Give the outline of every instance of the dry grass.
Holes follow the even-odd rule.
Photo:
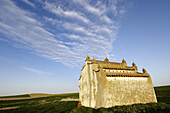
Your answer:
[[[13,107],[8,107],[0,108],[0,110],[6,110],[19,108],[19,106],[15,106]]]
[[[71,98],[63,98],[65,99],[61,99],[61,101],[79,101],[79,99]]]
[[[29,94],[30,97],[34,98],[37,97],[35,98],[42,97],[55,96],[57,94],[48,94],[36,93],[32,93],[34,94]]]

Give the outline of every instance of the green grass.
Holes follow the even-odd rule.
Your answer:
[[[29,113],[50,113],[55,112],[59,113],[64,112],[70,112],[73,108],[77,107],[78,102],[74,101],[67,102],[65,101],[60,101],[61,99],[66,98],[78,98],[78,93],[74,93],[70,94],[62,94],[53,96],[37,98],[21,100],[10,100],[0,101],[0,108],[9,107],[18,106],[20,107],[16,109],[4,110],[0,110],[0,113],[26,113],[24,112]]]
[[[39,102],[27,102],[27,104],[23,105],[19,108],[11,110],[4,110],[0,112],[5,113],[52,113],[54,112],[59,113],[63,112],[64,113],[70,113],[71,110],[76,107],[78,102],[68,102],[62,101],[64,102],[58,101],[47,101],[50,103],[41,103],[41,101],[37,101]]]
[[[158,102],[163,102],[167,104],[170,104],[170,86],[161,86],[159,87],[155,87],[155,90]]]
[[[61,113],[105,113],[111,113],[115,112],[122,113],[139,113],[137,112],[146,113],[151,113],[170,112],[170,86],[164,86],[160,87],[156,87],[155,90],[157,97],[158,103],[138,104],[136,104],[128,106],[118,106],[110,108],[106,108],[94,109],[81,106],[82,107],[77,108],[78,101],[67,101],[69,102],[64,101],[60,101],[61,99],[66,98],[78,98],[78,93],[66,94],[52,95],[52,96],[29,99],[17,100],[12,100],[0,101],[0,108],[16,106],[19,106],[19,108],[6,110],[0,110],[0,113],[54,113],[52,112]],[[19,95],[17,96],[7,96],[4,98],[10,98],[15,97],[13,98],[20,97],[29,97],[29,95]]]
[[[146,104],[136,104],[128,106],[117,106],[110,108],[106,108],[94,109],[86,107],[81,106],[81,107],[73,109],[71,112],[72,113],[160,113],[164,112],[165,113],[169,113],[170,111],[170,105],[163,103],[150,103]]]

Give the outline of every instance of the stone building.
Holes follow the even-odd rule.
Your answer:
[[[151,78],[147,72],[143,67],[143,73],[138,72],[138,70],[136,65],[133,61],[132,66],[129,67],[124,59],[123,59],[121,63],[114,62],[110,62],[108,58],[106,57],[104,61],[97,60],[94,58],[91,60],[88,54],[86,59],[85,64],[82,69],[82,74],[79,79],[79,96],[81,104],[82,105],[88,107],[97,108],[104,107],[106,108],[119,105],[129,105],[139,103],[144,103],[157,102],[157,101]]]

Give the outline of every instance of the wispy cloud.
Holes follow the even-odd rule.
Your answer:
[[[50,75],[52,73],[42,71],[40,70],[28,67],[26,67],[22,66],[21,68],[28,71],[38,74]]]
[[[10,42],[8,41],[10,40],[5,39],[0,37],[0,41]]]
[[[0,60],[11,60],[9,58],[2,56],[0,56]]]
[[[45,4],[44,8],[57,15],[58,16],[59,15],[60,16],[64,16],[72,18],[76,18],[86,23],[89,23],[89,20],[80,13],[79,13],[75,11],[65,11],[60,7],[62,6],[57,6],[51,3],[47,2],[45,2]]]
[[[99,16],[105,13],[107,9],[106,8],[105,4],[102,3],[101,5],[101,2],[97,1],[97,3],[93,4],[93,7],[92,5],[87,2],[89,1],[83,0],[73,0],[73,2],[77,3],[83,7],[84,7],[84,9],[93,14],[95,14]]]
[[[34,8],[35,8],[35,5],[31,2],[28,0],[22,0],[22,1],[31,6]]]
[[[55,61],[60,62],[66,65],[77,66],[81,65],[83,63],[87,53],[97,58],[102,59],[107,56],[114,56],[110,53],[113,48],[113,42],[116,38],[118,29],[119,29],[119,24],[115,18],[119,15],[115,13],[121,12],[119,9],[118,2],[114,3],[99,2],[97,1],[90,3],[89,1],[85,1],[79,2],[75,0],[73,1],[67,1],[67,3],[61,1],[49,2],[51,1],[39,2],[42,6],[42,11],[47,10],[43,15],[39,15],[39,14],[30,10],[23,9],[16,5],[15,1],[6,0],[2,0],[0,6],[0,15],[4,15],[0,17],[0,32],[6,36],[4,38],[8,40],[13,41],[15,46],[31,50],[35,54]],[[114,13],[110,13],[113,7],[110,6],[115,6]],[[85,4],[84,9],[82,9],[82,3],[86,3]]]

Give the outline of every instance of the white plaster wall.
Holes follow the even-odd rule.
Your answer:
[[[96,105],[96,98],[97,82],[95,72],[93,70],[93,64],[89,63],[91,62],[86,62],[86,65],[82,71],[82,77],[80,81],[81,81],[80,83],[82,86],[82,90],[79,91],[80,95],[79,93],[81,103],[83,106],[90,107],[95,107]]]
[[[95,99],[96,94],[95,96],[96,85],[95,84],[96,80],[93,69],[93,64],[91,64],[89,65],[90,69],[90,76],[91,82],[90,83],[91,89],[90,87],[91,92],[89,96],[90,96],[90,105],[91,107],[95,107],[96,102]]]
[[[80,100],[82,105],[89,105],[89,83],[88,76],[87,67],[86,65],[82,71],[82,78],[80,80],[81,84],[80,82],[81,86],[81,91],[79,91]]]
[[[82,71],[82,76],[80,80],[79,79],[80,88],[79,97],[82,105],[88,107],[96,108],[105,107],[110,107],[118,105],[128,105],[138,103],[142,103],[157,102],[155,93],[153,87],[152,82],[150,77],[107,77],[100,71],[98,71],[98,65],[90,64],[89,62],[88,66],[86,62],[86,65]]]
[[[118,105],[128,105],[136,103],[142,103],[157,102],[155,93],[153,87],[148,78],[130,77],[107,77],[107,80],[106,87],[107,88],[103,89],[104,95],[104,101],[102,106],[105,107],[110,107]]]

